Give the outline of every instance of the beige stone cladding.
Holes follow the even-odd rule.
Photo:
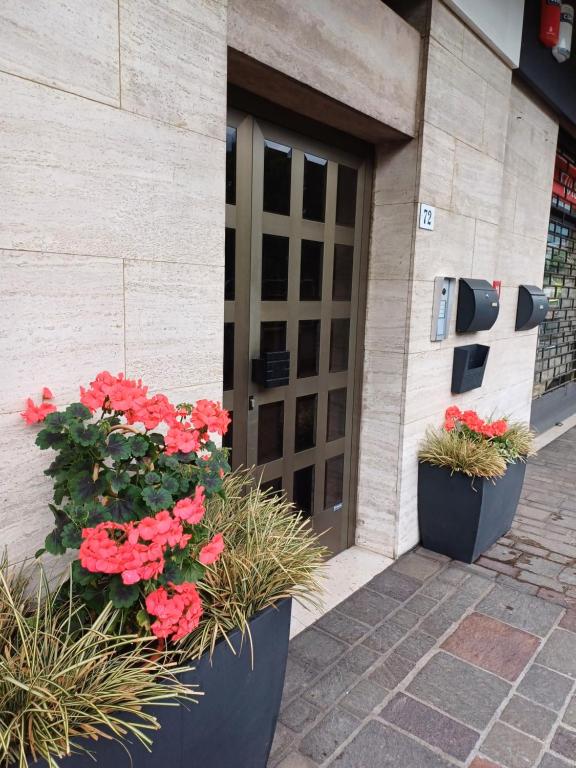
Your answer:
[[[548,110],[513,78],[511,70],[440,2],[433,0],[425,86],[417,200],[437,207],[434,231],[415,228],[412,269],[407,300],[409,304],[403,403],[400,431],[397,523],[395,533],[395,557],[418,542],[417,509],[417,447],[428,425],[441,423],[443,411],[450,404],[477,409],[482,415],[503,414],[527,421],[530,415],[537,330],[514,332],[518,284],[542,284],[547,230],[558,125]],[[439,275],[502,281],[500,315],[492,330],[455,336],[455,306],[448,339],[431,343],[430,336],[434,278]],[[489,344],[490,354],[483,386],[461,395],[450,395],[453,346],[472,343]]]
[[[68,3],[57,0],[40,0],[34,3],[4,3],[0,9],[0,167],[0,435],[0,546],[8,545],[12,559],[34,553],[49,527],[50,483],[42,472],[50,458],[34,446],[35,427],[27,427],[18,415],[28,394],[38,397],[44,384],[52,389],[59,407],[78,397],[78,387],[102,368],[144,378],[152,386],[181,400],[221,396],[223,304],[226,78],[226,0],[141,0]]]
[[[290,0],[265,0],[229,0],[228,39],[229,46],[296,81],[404,134],[414,135],[420,49],[420,38],[417,32],[383,3],[372,0]],[[302,112],[306,106],[303,98],[297,110]],[[326,122],[325,116],[318,114],[317,119]],[[349,126],[355,126],[353,116]]]

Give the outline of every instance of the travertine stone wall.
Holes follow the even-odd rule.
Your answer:
[[[420,49],[420,38],[417,32],[382,2],[371,0],[290,0],[229,0],[228,40],[230,47],[351,108],[409,136],[414,135]],[[352,118],[349,126],[352,133],[354,122]],[[324,121],[321,114],[317,120]]]
[[[366,344],[367,363],[357,541],[395,557],[417,544],[417,447],[428,425],[441,423],[444,409],[451,403],[478,409],[482,414],[503,413],[522,419],[529,419],[537,330],[516,333],[514,329],[518,284],[542,282],[558,123],[538,101],[512,80],[512,71],[438,0],[434,0],[426,65],[423,116],[419,138],[399,153],[380,152],[377,174],[370,274],[381,276],[369,284]],[[501,313],[491,331],[455,336],[455,310],[449,338],[443,342],[430,342],[433,284],[436,275],[502,280]],[[453,346],[475,342],[491,345],[490,355],[483,387],[455,397],[450,394]],[[416,202],[436,205],[435,230],[417,229]],[[412,239],[407,222],[412,220]],[[374,377],[374,369],[385,373]]]
[[[152,387],[167,391],[178,400],[221,396],[226,82],[226,0],[129,0],[101,0],[96,3],[69,3],[62,0],[39,0],[33,3],[3,3],[0,9],[0,168],[0,364],[0,545],[8,545],[13,558],[35,551],[50,523],[46,506],[51,486],[41,474],[49,457],[34,446],[34,429],[26,427],[18,415],[28,394],[38,396],[43,385],[50,385],[60,406],[76,397],[79,385],[103,368],[143,377]]]

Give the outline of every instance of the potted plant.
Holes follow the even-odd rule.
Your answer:
[[[533,435],[527,425],[520,423],[508,423],[507,419],[483,420],[474,410],[461,411],[455,405],[446,410],[444,423],[441,429],[429,429],[419,450],[418,495],[418,512],[421,540],[424,547],[468,563],[473,562],[500,537],[510,529],[520,497],[525,473],[526,459],[533,454]]]
[[[291,595],[306,595],[316,587],[316,572],[324,554],[310,530],[284,499],[261,492],[248,473],[229,474],[226,451],[216,446],[211,433],[224,434],[230,417],[218,404],[207,401],[175,406],[163,395],[150,396],[141,382],[103,372],[81,394],[80,401],[58,412],[51,403],[52,393],[45,389],[39,406],[30,399],[22,417],[29,423],[42,423],[35,442],[57,454],[45,473],[54,478],[54,528],[46,538],[45,550],[56,556],[77,549],[70,568],[70,589],[92,622],[110,603],[117,617],[118,632],[153,638],[154,651],[187,664],[194,660],[195,670],[178,670],[179,684],[199,686],[203,693],[201,707],[153,710],[161,727],[150,751],[130,737],[124,744],[105,738],[90,746],[97,765],[153,767],[167,762],[175,768],[198,762],[221,768],[229,765],[265,768],[272,740],[281,698],[289,635]],[[92,757],[76,753],[58,762],[66,768],[94,766]],[[59,758],[83,745],[70,741],[67,750],[52,753]]]
[[[4,557],[0,562],[0,753],[0,766],[25,766],[37,760],[52,768],[58,765],[54,758],[69,752],[72,744],[77,743],[79,749],[89,748],[100,735],[115,739],[130,738],[148,748],[152,742],[149,733],[160,726],[152,711],[162,707],[175,706],[177,702],[197,700],[193,686],[183,684],[180,677],[186,670],[177,666],[165,653],[160,655],[147,638],[121,632],[118,612],[109,604],[87,624],[85,607],[69,591],[50,590],[44,572],[36,573],[30,566],[17,572]]]

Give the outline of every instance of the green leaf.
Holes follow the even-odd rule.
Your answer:
[[[65,414],[67,417],[74,418],[78,418],[82,420],[86,420],[92,417],[91,410],[81,403],[73,403],[66,408]]]
[[[111,521],[112,519],[109,509],[111,503],[105,506],[98,502],[91,502],[85,506],[87,517],[85,527],[94,527],[100,523],[103,522]]]
[[[165,443],[163,434],[158,433],[152,433],[148,435],[149,440],[153,443],[159,446],[164,446]]]
[[[37,559],[40,558],[46,551],[45,547],[41,548],[36,551],[34,556],[36,560]]]
[[[178,469],[179,465],[179,461],[176,457],[171,455],[167,457],[165,454],[161,454],[158,458],[157,461],[158,466],[162,468],[172,469],[173,470]]]
[[[195,561],[190,561],[186,566],[183,571],[184,581],[187,582],[195,583],[199,581],[204,577],[206,569],[199,562]]]
[[[82,541],[81,533],[74,523],[68,523],[63,528],[61,536],[61,541],[63,546],[68,549],[78,549]]]
[[[142,497],[147,505],[153,512],[157,512],[161,510],[171,508],[173,501],[171,494],[163,488],[156,488],[148,486],[142,492]]]
[[[179,483],[177,479],[169,475],[165,475],[162,480],[162,488],[169,492],[170,494],[174,494],[178,491]]]
[[[75,502],[80,504],[91,500],[100,494],[104,489],[103,479],[99,477],[95,482],[92,478],[92,476],[89,472],[85,471],[76,474],[71,477],[69,481],[69,488],[71,497]]]
[[[159,484],[162,479],[158,473],[151,471],[146,474],[144,478],[146,485],[152,485]]]
[[[52,429],[62,429],[67,423],[67,418],[65,414],[61,412],[57,411],[47,415],[44,420],[44,424],[47,428]]]
[[[65,436],[61,432],[48,429],[43,429],[37,434],[35,442],[38,447],[42,450],[52,448],[58,450],[64,446],[67,441]]]
[[[65,553],[66,549],[62,544],[59,531],[55,529],[52,532],[48,534],[45,540],[45,549],[49,554],[56,555],[60,555]]]
[[[69,432],[71,437],[74,442],[82,446],[86,447],[95,445],[100,435],[98,427],[92,424],[85,425],[80,421],[74,421],[70,426]]]
[[[95,580],[95,575],[82,567],[79,560],[75,560],[72,564],[72,578],[73,582],[77,583],[83,586],[88,584]]]
[[[107,447],[108,453],[114,461],[120,461],[129,459],[131,456],[131,450],[129,442],[126,437],[117,433],[114,433],[109,436]]]
[[[161,579],[162,583],[166,583],[181,584],[186,582],[191,583],[195,583],[201,580],[205,573],[205,569],[199,562],[188,560],[183,564],[173,561],[167,561],[165,565]]]
[[[149,447],[149,442],[144,436],[140,435],[136,435],[130,438],[129,441],[131,453],[133,457],[137,458],[145,456],[148,451]]]
[[[138,599],[140,591],[138,585],[124,585],[119,577],[114,577],[111,581],[109,588],[109,596],[112,603],[116,608],[130,608]]]
[[[131,475],[126,471],[122,471],[118,470],[109,473],[108,478],[109,484],[112,492],[116,494],[125,488],[130,484],[131,480]]]
[[[128,522],[134,518],[135,507],[133,499],[127,498],[119,498],[111,498],[109,502],[104,508],[112,521],[117,522]]]

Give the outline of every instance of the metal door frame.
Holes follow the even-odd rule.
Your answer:
[[[345,462],[343,496],[348,508],[347,525],[342,524],[338,550],[353,545],[355,536],[360,421],[364,352],[364,337],[372,190],[372,157],[344,151],[231,108],[228,114],[228,125],[236,127],[236,205],[226,205],[226,226],[236,229],[235,266],[235,302],[225,302],[225,322],[234,322],[234,389],[224,393],[224,406],[233,411],[233,447],[234,465],[256,465],[257,430],[257,407],[248,411],[249,396],[256,393],[251,382],[250,360],[259,354],[260,312],[255,312],[256,305],[268,304],[263,310],[267,319],[274,316],[273,302],[259,302],[261,258],[251,258],[252,254],[260,254],[263,232],[290,235],[289,284],[286,316],[293,320],[309,318],[321,320],[319,376],[297,380],[295,354],[291,362],[292,372],[290,386],[274,390],[257,390],[258,404],[284,399],[284,457],[265,466],[263,481],[279,475],[292,478],[295,469],[309,465],[313,454],[317,468],[323,466],[326,459],[343,453],[350,458]],[[333,305],[327,291],[332,284],[332,258],[329,274],[322,274],[323,294],[320,302],[288,302],[296,289],[295,281],[299,279],[300,249],[296,246],[302,238],[323,240],[325,253],[333,247],[334,241],[354,246],[352,301]],[[348,164],[358,169],[356,211],[354,237],[343,227],[335,226],[335,202],[336,166],[329,164],[327,173],[325,222],[306,221],[295,213],[301,205],[304,152],[314,153],[334,162]],[[326,425],[328,379],[331,389],[347,387],[345,437],[328,443],[317,426],[316,448],[294,454],[295,398],[309,392],[319,393],[316,425]],[[291,217],[263,212],[262,189],[265,138],[294,147],[291,192]],[[348,371],[327,374],[331,319],[339,314],[350,318]],[[316,530],[322,530],[330,524],[318,510],[323,506],[324,472],[316,472],[314,523]],[[287,331],[296,338],[287,338],[287,348],[297,349],[297,322],[287,322]],[[293,387],[292,396],[283,397]],[[314,311],[320,303],[321,313]],[[289,233],[285,228],[289,217]]]

